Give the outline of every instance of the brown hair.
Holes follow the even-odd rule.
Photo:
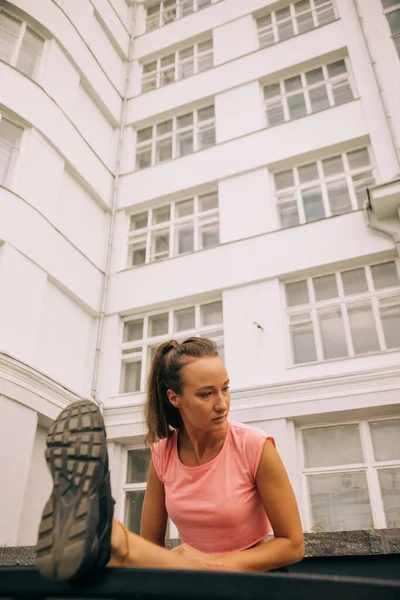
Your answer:
[[[182,380],[180,374],[182,367],[192,359],[210,356],[218,356],[217,346],[213,341],[205,338],[192,337],[179,344],[175,339],[163,343],[158,347],[153,357],[147,383],[147,394],[145,408],[145,416],[147,428],[146,443],[151,444],[159,439],[172,437],[173,429],[179,429],[183,425],[179,410],[170,403],[166,393],[169,388],[178,395],[182,392]]]

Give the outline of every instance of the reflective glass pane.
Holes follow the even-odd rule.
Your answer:
[[[188,130],[190,131],[185,131],[177,134],[177,156],[184,156],[193,153],[194,149],[194,143],[193,130]]]
[[[132,533],[140,534],[140,529],[141,517],[145,491],[131,491],[126,493],[125,510],[125,517],[124,521],[126,526],[128,530],[134,532]]]
[[[344,172],[343,160],[341,155],[340,155],[322,161],[323,168],[324,174],[327,177],[338,174]]]
[[[286,93],[289,93],[294,91],[299,90],[302,88],[301,76],[299,75],[286,79],[284,82],[285,89]]]
[[[215,302],[203,305],[200,308],[201,326],[207,326],[222,323],[222,303],[222,301]]]
[[[292,95],[287,97],[287,102],[289,110],[290,119],[295,119],[300,118],[306,115],[307,113],[304,94],[302,91],[301,93]]]
[[[372,520],[366,476],[365,472],[344,472],[307,476],[308,481],[310,497],[313,526],[317,531],[346,531],[366,529],[371,529],[373,525]]]
[[[192,222],[188,223],[183,225],[179,225],[176,230],[177,240],[177,253],[182,254],[194,251],[194,226]]]
[[[137,143],[139,144],[148,141],[150,141],[152,138],[153,127],[148,127],[146,128],[138,131],[137,134]]]
[[[292,169],[287,171],[283,171],[274,175],[275,186],[276,190],[279,190],[294,186],[294,177]]]
[[[379,300],[381,321],[385,340],[386,348],[391,349],[400,347],[400,296],[396,296]]]
[[[331,181],[326,184],[328,194],[329,202],[330,207],[332,215],[336,215],[345,213],[351,211],[352,207],[348,188],[346,179],[341,179],[339,180]]]
[[[305,464],[306,468],[315,468],[340,465],[358,464],[364,461],[363,456],[359,428],[358,424],[340,425],[319,427],[303,430],[302,434],[303,440]]]
[[[341,273],[341,276],[344,289],[344,294],[349,295],[361,293],[367,291],[368,287],[364,268],[359,268],[357,269],[349,270]]]
[[[386,519],[386,527],[391,528],[400,528],[400,468],[390,468],[388,469],[380,469],[378,472]]]
[[[131,245],[130,250],[130,266],[138,266],[146,263],[146,241],[142,241]]]
[[[396,460],[400,459],[400,419],[387,420],[373,421],[369,423],[374,451],[374,456],[376,461],[383,461]]]
[[[299,218],[296,198],[292,195],[286,195],[278,197],[278,209],[281,226],[282,228],[294,226],[299,224]]]
[[[141,229],[146,228],[148,223],[148,211],[147,211],[134,215],[130,216],[130,231],[135,231]]]
[[[176,218],[179,218],[187,216],[193,215],[194,211],[194,200],[192,199],[188,199],[190,200],[185,200],[177,203],[175,206],[176,214]]]
[[[291,307],[310,303],[309,302],[309,298],[307,282],[306,280],[296,282],[287,284],[286,283],[285,287],[287,306]]]
[[[348,356],[348,352],[344,329],[343,321],[340,307],[329,307],[331,308],[321,309],[317,311],[321,334],[324,357],[326,359],[330,359]]]
[[[203,122],[212,119],[214,119],[215,114],[214,110],[214,106],[211,106],[204,108],[197,111],[198,116],[198,120],[199,122]]]
[[[269,102],[266,106],[266,112],[267,122],[269,126],[277,125],[285,121],[284,109],[282,100],[278,100],[277,102]]]
[[[281,84],[278,83],[270,85],[264,87],[264,97],[266,100],[271,99],[278,97],[280,97],[281,93],[280,89],[280,85]]]
[[[189,113],[185,115],[183,115],[177,119],[177,128],[179,129],[183,129],[188,127],[192,127],[193,123],[193,113]]]
[[[349,320],[355,354],[361,354],[374,351],[379,351],[380,349],[375,323],[370,302],[364,302],[366,303],[350,304],[347,307]]]
[[[147,479],[147,474],[150,462],[150,451],[147,449],[139,449],[137,450],[132,450],[128,451],[128,457],[127,472],[126,483],[129,484],[144,483]]]
[[[349,162],[350,169],[356,169],[371,165],[367,148],[363,148],[346,154]]]
[[[325,218],[325,210],[323,204],[321,189],[319,186],[303,190],[301,194],[302,196],[306,221],[309,222]]]
[[[218,194],[216,193],[213,193],[205,195],[199,197],[199,211],[202,212],[210,210],[217,209],[218,207]]]
[[[334,274],[313,278],[313,283],[316,300],[320,301],[332,298],[336,298],[338,295],[338,291],[337,287],[336,276]]]
[[[363,208],[368,198],[367,193],[367,189],[375,185],[375,179],[373,176],[371,171],[367,171],[367,172],[354,175],[352,177],[353,184],[356,196],[358,208]]]
[[[200,244],[203,249],[214,246],[219,244],[219,223],[212,223],[210,224],[204,224],[200,225],[199,236],[200,234]]]
[[[137,362],[125,363],[123,365],[123,372],[122,389],[122,393],[131,393],[136,392],[140,390],[141,369],[142,365],[141,361],[135,361]]]
[[[165,138],[167,139],[158,140],[156,144],[156,162],[159,163],[172,158],[172,138]]]
[[[392,34],[400,33],[400,8],[399,10],[388,13],[386,14],[387,18],[390,28]]]
[[[325,81],[324,80],[323,68],[318,68],[310,71],[306,73],[306,77],[307,85],[313,85],[319,82]]]
[[[316,362],[317,358],[313,328],[311,321],[302,321],[304,322],[291,323],[290,327],[293,351],[294,361],[297,364],[312,362]]]
[[[16,66],[16,68],[29,77],[34,75],[35,68],[41,54],[43,48],[44,40],[33,31],[27,27],[25,33],[18,55]]]
[[[168,324],[169,316],[167,312],[162,314],[156,315],[149,317],[149,335],[150,337],[168,334]]]
[[[311,164],[304,165],[300,167],[298,167],[298,171],[299,177],[301,183],[304,183],[318,179],[319,176],[318,173],[317,163],[309,163]]]
[[[126,322],[124,325],[124,334],[123,339],[124,343],[143,339],[143,319],[139,320]]]
[[[136,169],[139,170],[150,167],[151,166],[152,158],[152,152],[151,147],[143,150],[137,150],[136,155]]]
[[[340,60],[327,66],[328,72],[329,77],[335,77],[342,74],[347,73],[347,70],[346,65],[344,60]]]
[[[327,93],[326,87],[327,86],[323,85],[309,90],[309,94],[311,105],[312,111],[315,112],[326,109],[330,106],[329,99]]]
[[[159,224],[170,220],[170,205],[167,205],[153,210],[152,221],[153,225]]]
[[[382,289],[390,287],[399,285],[399,278],[397,272],[396,265],[394,261],[383,263],[376,265],[371,266],[371,271],[375,289]]]
[[[174,328],[176,332],[193,329],[195,328],[195,311],[194,307],[189,308],[185,309],[174,311],[174,322],[175,328]]]

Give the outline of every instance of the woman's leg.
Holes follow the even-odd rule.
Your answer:
[[[199,560],[194,559],[177,554],[150,542],[131,532],[126,530],[119,522],[114,519],[113,521],[111,541],[111,558],[107,566],[112,567],[128,567],[145,568],[168,569],[201,570],[205,570],[205,565]]]

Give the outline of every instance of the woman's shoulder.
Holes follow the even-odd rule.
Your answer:
[[[267,433],[262,430],[261,428],[235,421],[229,421],[231,430],[234,436],[245,441],[249,439],[250,440],[266,439],[269,437]]]

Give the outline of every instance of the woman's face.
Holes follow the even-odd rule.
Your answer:
[[[183,420],[185,424],[204,431],[211,431],[224,425],[230,408],[230,399],[229,378],[224,364],[219,357],[205,357],[193,359],[181,369],[182,387],[182,393],[178,395],[168,389],[168,396],[171,403],[179,409]]]

